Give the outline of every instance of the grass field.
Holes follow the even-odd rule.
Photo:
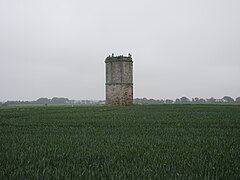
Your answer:
[[[224,179],[240,179],[240,105],[149,105],[147,106],[138,106],[112,107],[108,106],[44,107],[30,107],[0,108],[0,179],[126,179]]]

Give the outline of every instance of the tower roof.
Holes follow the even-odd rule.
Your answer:
[[[105,59],[105,62],[108,62],[119,61],[132,62],[132,57],[130,53],[129,52],[128,56],[124,56],[122,55],[118,56],[114,56],[114,54],[113,54],[109,56]]]

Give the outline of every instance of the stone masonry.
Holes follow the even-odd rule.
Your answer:
[[[111,105],[128,105],[133,104],[133,63],[132,58],[130,53],[128,56],[116,56],[116,57],[112,54],[113,55],[109,56],[105,59],[106,67],[106,104]]]

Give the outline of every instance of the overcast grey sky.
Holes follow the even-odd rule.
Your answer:
[[[0,0],[0,101],[13,100],[32,100],[42,97],[52,98],[53,96],[66,97],[73,99],[105,99],[105,66],[104,59],[113,52],[117,55],[132,53],[134,62],[134,97],[160,98],[176,98],[184,96],[191,97],[212,97],[220,98],[226,95],[234,97],[240,96],[240,0],[234,0],[95,0]]]

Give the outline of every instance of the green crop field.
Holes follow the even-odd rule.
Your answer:
[[[0,108],[0,179],[126,179],[240,179],[240,105],[142,105],[135,106],[80,106],[72,107],[68,106],[44,107],[22,107]]]

